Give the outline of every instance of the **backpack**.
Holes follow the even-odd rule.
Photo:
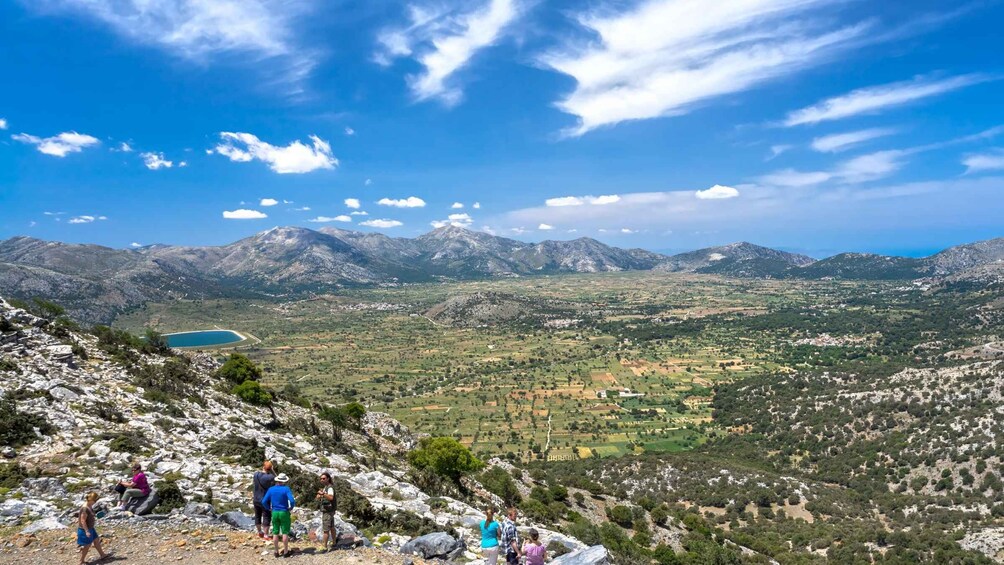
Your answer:
[[[332,484],[332,486],[326,487],[324,491],[331,487],[334,498],[329,501],[326,497],[322,497],[320,505],[322,512],[329,513],[334,513],[336,509],[337,505],[337,495]]]

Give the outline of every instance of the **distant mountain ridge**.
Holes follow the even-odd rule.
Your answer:
[[[586,237],[573,240],[529,243],[448,225],[411,239],[332,228],[276,227],[223,246],[196,247],[157,245],[125,250],[86,244],[70,244],[17,236],[0,242],[0,292],[17,297],[43,296],[63,303],[79,320],[108,321],[122,311],[152,301],[186,298],[269,296],[331,290],[344,286],[568,273],[590,273],[641,270],[711,274],[734,277],[868,280],[885,279],[904,280],[950,275],[962,281],[970,270],[985,280],[988,265],[1004,264],[1004,238],[957,246],[922,259],[853,253],[845,253],[818,261],[806,256],[741,242],[668,256],[640,249],[620,249]]]

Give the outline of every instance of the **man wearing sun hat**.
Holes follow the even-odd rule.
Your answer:
[[[285,473],[279,473],[275,478],[275,484],[268,489],[261,501],[262,505],[271,512],[271,522],[273,538],[274,557],[284,557],[289,555],[289,546],[288,541],[291,528],[291,510],[296,506],[292,491],[287,485],[289,478]],[[280,533],[283,541],[283,552],[279,553],[278,544]]]

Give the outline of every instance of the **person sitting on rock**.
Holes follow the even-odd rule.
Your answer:
[[[274,485],[275,479],[275,475],[271,461],[265,461],[261,471],[256,472],[253,477],[252,492],[252,498],[254,510],[254,521],[257,534],[259,538],[264,539],[269,531],[271,523],[271,512],[262,505],[262,499],[267,491]]]
[[[494,507],[488,506],[486,510],[486,518],[479,523],[481,534],[481,546],[486,565],[496,565],[499,554],[499,544],[500,532],[499,523],[494,520]]]
[[[149,484],[140,464],[136,463],[132,468],[133,475],[131,479],[120,481],[119,485],[125,488],[120,497],[120,509],[125,509],[132,498],[143,498],[149,495],[151,491]]]
[[[323,532],[322,541],[322,552],[328,551],[328,541],[330,538],[331,544],[331,549],[335,549],[338,541],[338,536],[335,524],[335,517],[336,505],[335,491],[330,473],[326,472],[321,472],[320,479],[323,487],[317,491],[316,499],[320,501],[320,507],[322,512],[321,527]]]
[[[539,541],[539,533],[536,529],[531,528],[528,533],[529,539],[524,543],[522,551],[526,558],[526,565],[543,565],[546,558],[546,547]]]
[[[275,478],[275,485],[269,488],[262,499],[262,505],[271,512],[271,519],[274,553],[274,557],[284,557],[290,555],[288,542],[291,529],[291,512],[295,505],[293,494],[287,484],[290,478],[284,473],[280,473]],[[280,554],[278,544],[280,534],[283,542],[283,550]]]
[[[103,550],[100,538],[95,529],[96,516],[93,506],[98,499],[98,494],[95,492],[89,492],[85,498],[85,503],[81,508],[78,515],[77,544],[80,550],[80,565],[86,564],[86,556],[92,544],[98,552],[100,561],[109,556]]]

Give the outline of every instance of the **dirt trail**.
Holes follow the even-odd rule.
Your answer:
[[[111,527],[99,524],[99,532],[104,538],[105,550],[111,552],[110,558],[100,561],[93,547],[88,555],[88,563],[112,564],[163,565],[175,564],[200,565],[243,563],[269,563],[355,565],[401,565],[405,557],[393,552],[367,548],[317,553],[315,545],[309,542],[290,543],[293,554],[288,558],[274,558],[271,547],[251,534],[211,527],[195,527],[187,529]],[[75,530],[68,529],[44,532],[29,536],[14,535],[0,544],[0,563],[16,563],[23,565],[77,564],[79,556],[75,543]],[[418,558],[412,558],[416,565],[428,563]]]

